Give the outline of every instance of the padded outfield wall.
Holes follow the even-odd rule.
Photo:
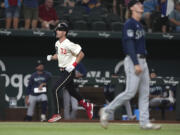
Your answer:
[[[50,71],[54,75],[58,75],[57,62],[46,62],[46,54],[51,54],[55,52],[54,45],[56,40],[53,35],[53,32],[44,32],[45,34],[38,32],[34,34],[24,31],[20,31],[20,33],[16,35],[16,31],[9,34],[7,31],[0,31],[0,75],[5,78],[6,78],[5,87],[6,88],[5,93],[10,97],[15,95],[19,96],[18,105],[23,106],[25,88],[27,87],[27,82],[30,75],[34,70],[35,62],[39,59],[43,59],[45,63],[46,70]],[[116,67],[122,63],[124,56],[122,51],[121,42],[121,33],[105,32],[89,32],[70,32],[69,38],[73,41],[81,45],[85,54],[85,58],[83,62],[87,68],[88,72],[88,77],[109,77],[114,71],[115,67]],[[155,68],[158,72],[160,76],[167,77],[167,76],[179,78],[180,74],[180,35],[176,34],[166,35],[160,33],[158,34],[153,34],[147,35],[147,49],[148,53],[147,58],[148,64],[150,68]],[[179,113],[180,112],[180,108],[177,108]],[[180,92],[176,93],[179,95]],[[5,100],[8,102],[8,99]],[[177,102],[180,102],[178,99]],[[120,66],[122,69],[124,68]],[[1,84],[3,81],[0,82]]]

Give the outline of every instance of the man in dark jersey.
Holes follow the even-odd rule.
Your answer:
[[[36,67],[36,72],[32,73],[31,77],[30,77],[26,93],[26,97],[25,102],[28,108],[27,109],[27,113],[25,119],[25,121],[32,121],[32,116],[33,118],[35,106],[37,102],[41,102],[42,106],[41,113],[41,121],[46,121],[47,105],[48,101],[47,94],[47,84],[50,79],[51,79],[52,75],[51,73],[44,70],[44,65],[42,61],[38,59]]]
[[[159,129],[162,127],[159,125],[157,125],[150,123],[149,118],[149,72],[145,57],[147,53],[145,43],[145,33],[140,21],[143,11],[143,6],[139,0],[131,0],[128,4],[128,6],[131,16],[125,23],[123,28],[122,35],[122,42],[124,54],[126,55],[124,62],[125,71],[126,75],[126,87],[125,91],[121,93],[109,104],[105,107],[100,110],[100,121],[101,125],[104,129],[108,127],[108,120],[109,114],[113,113],[117,107],[121,106],[124,102],[128,101],[133,98],[136,94],[138,91],[139,95],[138,104],[140,112],[140,118],[139,122],[142,129]]]

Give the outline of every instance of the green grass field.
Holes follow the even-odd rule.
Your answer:
[[[162,129],[160,130],[155,131],[149,130],[142,130],[140,129],[138,124],[134,124],[116,123],[110,123],[109,128],[107,129],[102,129],[99,123],[82,123],[76,122],[70,123],[64,122],[66,123],[61,122],[55,123],[50,123],[30,122],[0,122],[0,135],[180,135],[180,124],[162,124]]]

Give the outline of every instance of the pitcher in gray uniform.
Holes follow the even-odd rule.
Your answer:
[[[140,118],[139,122],[142,129],[160,129],[161,127],[162,126],[150,123],[149,118],[149,80],[150,82],[149,76],[149,72],[148,67],[146,61],[146,55],[147,53],[145,43],[145,33],[141,24],[140,25],[140,21],[143,11],[143,6],[139,0],[132,0],[128,3],[128,7],[131,14],[131,18],[130,18],[125,22],[122,33],[122,43],[125,55],[126,55],[124,62],[125,71],[126,75],[126,87],[125,91],[119,94],[110,104],[105,107],[100,109],[100,123],[103,128],[107,128],[108,126],[108,118],[110,114],[114,112],[116,108],[122,105],[127,101],[128,101],[135,96],[137,92],[139,93],[138,106],[139,106],[140,114]]]

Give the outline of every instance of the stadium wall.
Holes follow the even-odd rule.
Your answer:
[[[0,65],[1,63],[0,72],[0,76],[6,79],[5,84],[5,92],[9,97],[18,96],[18,106],[24,106],[24,92],[27,85],[28,78],[33,71],[35,63],[38,59],[42,59],[46,61],[46,55],[51,54],[55,52],[54,46],[56,39],[51,35],[41,36],[33,35],[25,35],[21,34],[17,35],[3,35],[0,31],[0,44]],[[124,57],[121,45],[121,38],[118,38],[118,34],[121,36],[120,33],[112,33],[116,35],[112,35],[107,38],[105,35],[109,33],[100,33],[99,35],[95,35],[98,33],[90,33],[89,38],[87,33],[83,38],[83,32],[81,36],[72,36],[73,34],[72,32],[68,37],[73,41],[81,45],[85,54],[85,58],[83,62],[87,68],[89,77],[108,77],[113,73],[115,68],[119,62],[122,62]],[[179,42],[180,40],[176,34],[175,38],[167,37],[154,34],[147,36],[147,52],[148,50],[147,60],[150,68],[155,68],[160,76],[167,77],[167,76],[180,78],[180,55],[179,51],[180,49]],[[46,70],[50,71],[54,75],[58,75],[57,63],[54,62],[45,63]],[[180,110],[177,105],[177,118],[180,118]],[[4,85],[3,81],[0,81],[0,86]],[[178,98],[180,93],[178,90],[177,94]],[[7,103],[7,96],[5,96]],[[179,100],[176,101],[180,104]],[[97,36],[102,35],[99,37]]]

